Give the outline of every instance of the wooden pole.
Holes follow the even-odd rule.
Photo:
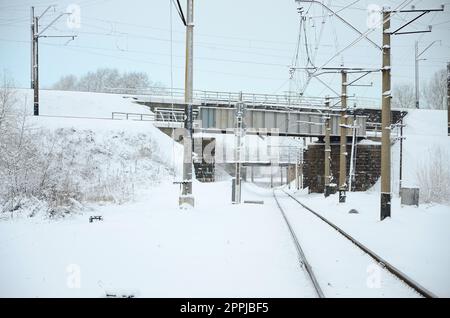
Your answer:
[[[390,22],[391,12],[387,11],[383,11],[383,46],[382,69],[382,128],[381,126],[382,136],[381,163],[381,195],[380,216],[381,220],[391,216],[391,146],[390,142],[391,126],[391,45]]]

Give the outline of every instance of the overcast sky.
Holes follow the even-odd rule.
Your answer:
[[[78,4],[81,10],[81,28],[70,30],[64,17],[45,32],[46,35],[77,34],[78,38],[68,43],[66,39],[49,38],[40,40],[40,81],[42,87],[49,87],[63,75],[70,74],[80,75],[101,67],[110,67],[125,71],[140,71],[148,73],[151,80],[171,86],[171,43],[173,47],[173,87],[184,87],[184,27],[174,7],[170,21],[170,0],[82,0],[78,1],[22,0],[12,1],[0,0],[0,69],[10,71],[18,87],[28,87],[30,80],[30,7],[34,4],[39,15],[49,4],[57,4],[56,12],[49,11],[42,20],[41,29],[72,4]],[[289,67],[292,63],[296,48],[299,25],[299,16],[295,0],[194,0],[194,42],[194,88],[202,90],[238,91],[266,93],[282,93],[302,87],[306,79],[304,73],[297,73],[295,81],[289,81]],[[370,4],[385,5],[395,8],[402,3],[409,3],[408,8],[413,4],[418,8],[435,8],[444,3],[448,6],[444,12],[428,14],[410,26],[407,30],[424,30],[431,24],[434,28],[432,33],[394,36],[392,40],[393,68],[393,85],[413,83],[414,75],[414,40],[420,40],[421,50],[436,40],[441,40],[422,56],[428,60],[419,62],[422,86],[438,69],[444,69],[450,60],[450,2],[415,0],[383,0],[344,0],[332,1],[323,1],[362,31],[367,31],[367,8]],[[358,38],[358,34],[345,25],[335,17],[331,17],[318,5],[303,4],[309,18],[305,24],[307,43],[315,65],[320,66],[329,61],[328,66],[368,67],[377,68],[381,66],[381,54],[369,42],[364,40],[330,60],[339,51]],[[350,93],[365,97],[379,97],[380,77],[377,73],[366,78],[361,84],[375,83],[373,87],[351,88]],[[306,90],[307,95],[316,96],[333,95],[332,91],[317,80],[312,80]],[[332,75],[320,78],[334,90],[338,91],[340,76]],[[399,14],[392,19],[393,27],[400,26],[415,15],[409,14]],[[306,60],[305,36],[302,32],[298,66],[303,66]],[[381,29],[376,29],[369,35],[372,40],[381,44]],[[187,0],[180,0],[184,10]],[[171,42],[171,25],[173,30]]]

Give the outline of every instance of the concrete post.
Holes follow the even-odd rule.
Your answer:
[[[448,136],[450,136],[450,61],[447,65],[447,98],[448,116]]]
[[[39,32],[39,26],[38,17],[34,17],[34,26],[33,31],[34,29],[33,42],[33,53],[34,65],[33,67],[34,71],[33,75],[34,75],[33,85],[34,91],[34,116],[39,116],[39,60],[38,39],[39,39],[37,35]]]
[[[242,165],[241,161],[242,151],[243,124],[244,112],[244,106],[242,100],[242,91],[239,94],[239,101],[236,106],[236,115],[235,113],[236,126],[235,137],[236,143],[235,147],[236,153],[235,175],[236,183],[235,192],[236,190],[235,199],[235,203],[240,205],[241,201],[241,182],[242,178],[241,176],[242,172],[241,171]]]
[[[186,105],[185,114],[185,132],[183,142],[184,147],[183,158],[183,173],[182,194],[179,199],[180,206],[185,205],[193,207],[194,205],[194,198],[192,194],[192,120],[193,87],[193,26],[194,28],[193,19],[193,0],[187,0],[187,15],[186,38],[186,54],[185,77],[185,101]]]
[[[415,44],[415,106],[418,110],[420,107],[420,105],[419,98],[420,100],[419,85],[419,43],[416,39]]]
[[[300,158],[299,160],[299,155],[297,152],[297,157],[295,167],[295,184],[296,190],[299,190],[299,164]]]
[[[283,184],[283,169],[281,165],[279,166],[280,174],[280,186],[284,185]]]
[[[330,172],[331,151],[330,138],[331,127],[330,126],[330,118],[328,113],[325,119],[325,126],[324,124],[325,135],[324,142],[325,140],[324,159],[325,164],[324,169],[324,191],[325,197],[328,197],[330,193],[330,189],[329,188],[331,179]],[[330,107],[330,102],[328,98],[327,97],[325,104],[326,108],[329,109]]]
[[[270,169],[270,182],[271,188],[275,187],[273,185],[273,165],[271,162]]]
[[[251,182],[254,183],[254,168],[256,167],[252,166],[250,167],[251,169]]]
[[[347,109],[347,74],[346,70],[341,72],[342,77],[341,96],[341,101],[340,124],[340,164],[339,187],[339,203],[345,203],[346,199],[347,181],[347,171],[346,167],[347,149],[347,131],[346,127],[347,123],[346,117]]]

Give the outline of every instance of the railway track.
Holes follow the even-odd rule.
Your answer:
[[[299,258],[301,264],[305,269],[314,287],[316,293],[319,298],[325,298],[324,294],[316,278],[311,266],[308,262],[300,244],[296,235],[286,215],[277,198],[274,189],[273,195],[280,211],[285,221],[290,233],[296,248]]]
[[[388,262],[333,223],[328,220],[310,208],[293,196],[282,189],[281,191],[285,194],[287,199],[289,198],[320,221],[339,233],[344,238],[349,241],[355,246],[366,254],[371,258],[382,268],[388,271],[396,278],[401,281],[421,296],[427,298],[437,298],[437,296],[419,284]],[[280,201],[274,189],[273,195],[277,205],[286,223],[296,248],[302,265],[305,269],[313,285],[317,295],[322,298],[326,297],[322,290],[321,286],[319,284],[312,267],[306,258],[305,253],[304,253],[293,227],[286,214],[286,210],[281,206]]]

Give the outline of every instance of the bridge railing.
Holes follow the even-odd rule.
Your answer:
[[[112,119],[121,120],[128,120],[147,121],[154,121],[155,119],[155,114],[146,114],[136,113],[116,112],[112,112]]]
[[[243,92],[242,97],[243,102],[252,107],[265,106],[305,107],[324,107],[325,97],[317,97],[303,96],[299,94],[287,92],[283,94],[272,94],[250,93]],[[142,95],[147,97],[150,101],[157,100],[167,103],[173,102],[176,103],[183,103],[185,94],[184,89],[179,88],[149,87],[147,88],[108,88],[107,91],[111,93]],[[239,92],[234,92],[199,90],[193,90],[193,96],[194,104],[198,104],[235,105],[239,100]],[[379,99],[349,97],[348,102],[349,106],[376,108],[380,106]]]
[[[122,120],[145,121],[151,121],[156,127],[163,128],[184,128],[184,115],[183,113],[166,111],[167,110],[161,110],[151,114],[130,113],[122,112],[112,112],[112,120]]]

